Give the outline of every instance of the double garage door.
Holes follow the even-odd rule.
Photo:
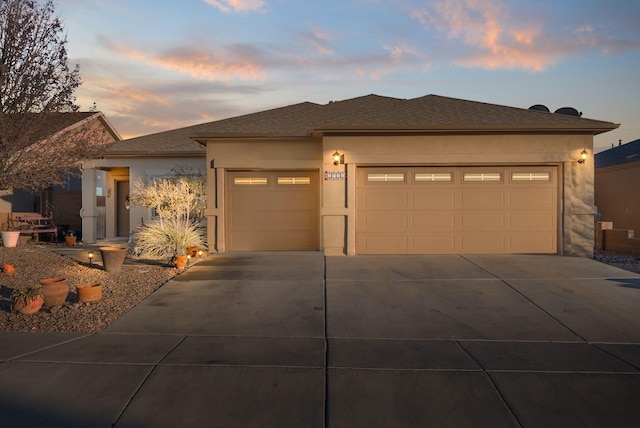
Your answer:
[[[473,253],[496,254],[519,253],[557,253],[558,226],[558,187],[557,168],[552,166],[511,166],[507,167],[462,167],[412,168],[407,167],[359,168],[357,176],[356,253],[361,254],[430,254]]]
[[[555,166],[505,166],[501,167],[359,167],[356,176],[356,254],[459,254],[557,253],[558,227],[558,172]],[[317,171],[295,171],[228,171],[226,183],[226,241],[228,251],[319,250],[319,180]]]

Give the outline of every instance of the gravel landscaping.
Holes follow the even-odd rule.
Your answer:
[[[143,263],[125,264],[120,272],[106,272],[99,266],[91,267],[74,259],[56,253],[53,246],[49,244],[27,243],[14,248],[0,247],[0,268],[5,262],[15,266],[15,275],[0,274],[0,331],[67,332],[95,333],[104,329],[180,272],[172,267]],[[52,308],[43,307],[38,313],[29,316],[11,312],[11,294],[14,288],[38,284],[40,280],[49,277],[66,277],[70,292],[64,305]],[[609,254],[596,254],[594,260],[640,274],[640,259],[632,256]],[[103,299],[92,303],[79,303],[76,294],[76,286],[85,283],[100,283],[103,287]]]
[[[106,272],[99,266],[90,267],[71,258],[55,253],[51,244],[26,243],[14,248],[0,247],[0,267],[5,263],[15,266],[15,274],[10,276],[0,272],[0,331],[75,332],[93,333],[103,330],[173,277],[179,273],[177,269],[156,264],[125,264],[120,272]],[[14,288],[40,284],[40,280],[49,277],[64,277],[69,288],[69,294],[65,303],[61,306],[50,308],[44,306],[39,312],[30,316],[11,311],[11,294]],[[100,283],[103,287],[103,296],[101,300],[91,303],[79,303],[76,294],[76,286],[84,283]]]

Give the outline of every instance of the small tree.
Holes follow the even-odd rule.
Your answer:
[[[42,4],[35,0],[0,0],[0,190],[15,188],[34,189],[63,183],[66,175],[78,166],[81,161],[95,157],[104,149],[105,131],[75,114],[79,108],[75,103],[74,93],[81,83],[78,66],[72,69],[68,67],[67,42],[61,21],[54,15],[54,6],[51,0],[47,0]]]
[[[140,179],[135,182],[130,197],[131,204],[155,209],[154,220],[143,228],[137,235],[134,254],[140,257],[158,258],[171,257],[176,254],[183,254],[187,246],[204,246],[204,232],[198,223],[202,216],[205,202],[204,187],[205,176],[192,174],[178,176],[146,182]]]

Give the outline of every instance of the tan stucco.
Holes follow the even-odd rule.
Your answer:
[[[209,243],[216,242],[217,251],[225,251],[224,219],[224,171],[230,169],[310,169],[319,171],[322,177],[325,172],[347,172],[347,180],[322,180],[320,188],[320,248],[327,254],[355,254],[355,171],[358,166],[419,165],[431,166],[444,165],[557,165],[560,176],[560,220],[559,253],[582,255],[593,254],[594,215],[592,134],[584,134],[466,134],[444,133],[433,135],[344,135],[326,135],[321,138],[306,138],[282,140],[274,139],[227,139],[217,138],[207,140],[207,165],[213,161],[216,169],[208,169],[208,201],[217,201],[207,207]],[[331,156],[336,150],[344,156],[345,164],[334,165]],[[585,148],[589,154],[587,161],[580,165],[577,160]]]

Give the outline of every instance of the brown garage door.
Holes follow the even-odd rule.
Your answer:
[[[227,186],[226,225],[227,247],[229,251],[257,251],[318,250],[318,171],[302,171],[228,171],[226,180]]]
[[[509,166],[505,167],[417,167],[359,168],[357,175],[356,251],[360,254],[448,254],[479,253],[490,254],[513,253],[557,253],[558,219],[558,187],[557,168],[552,166]]]

